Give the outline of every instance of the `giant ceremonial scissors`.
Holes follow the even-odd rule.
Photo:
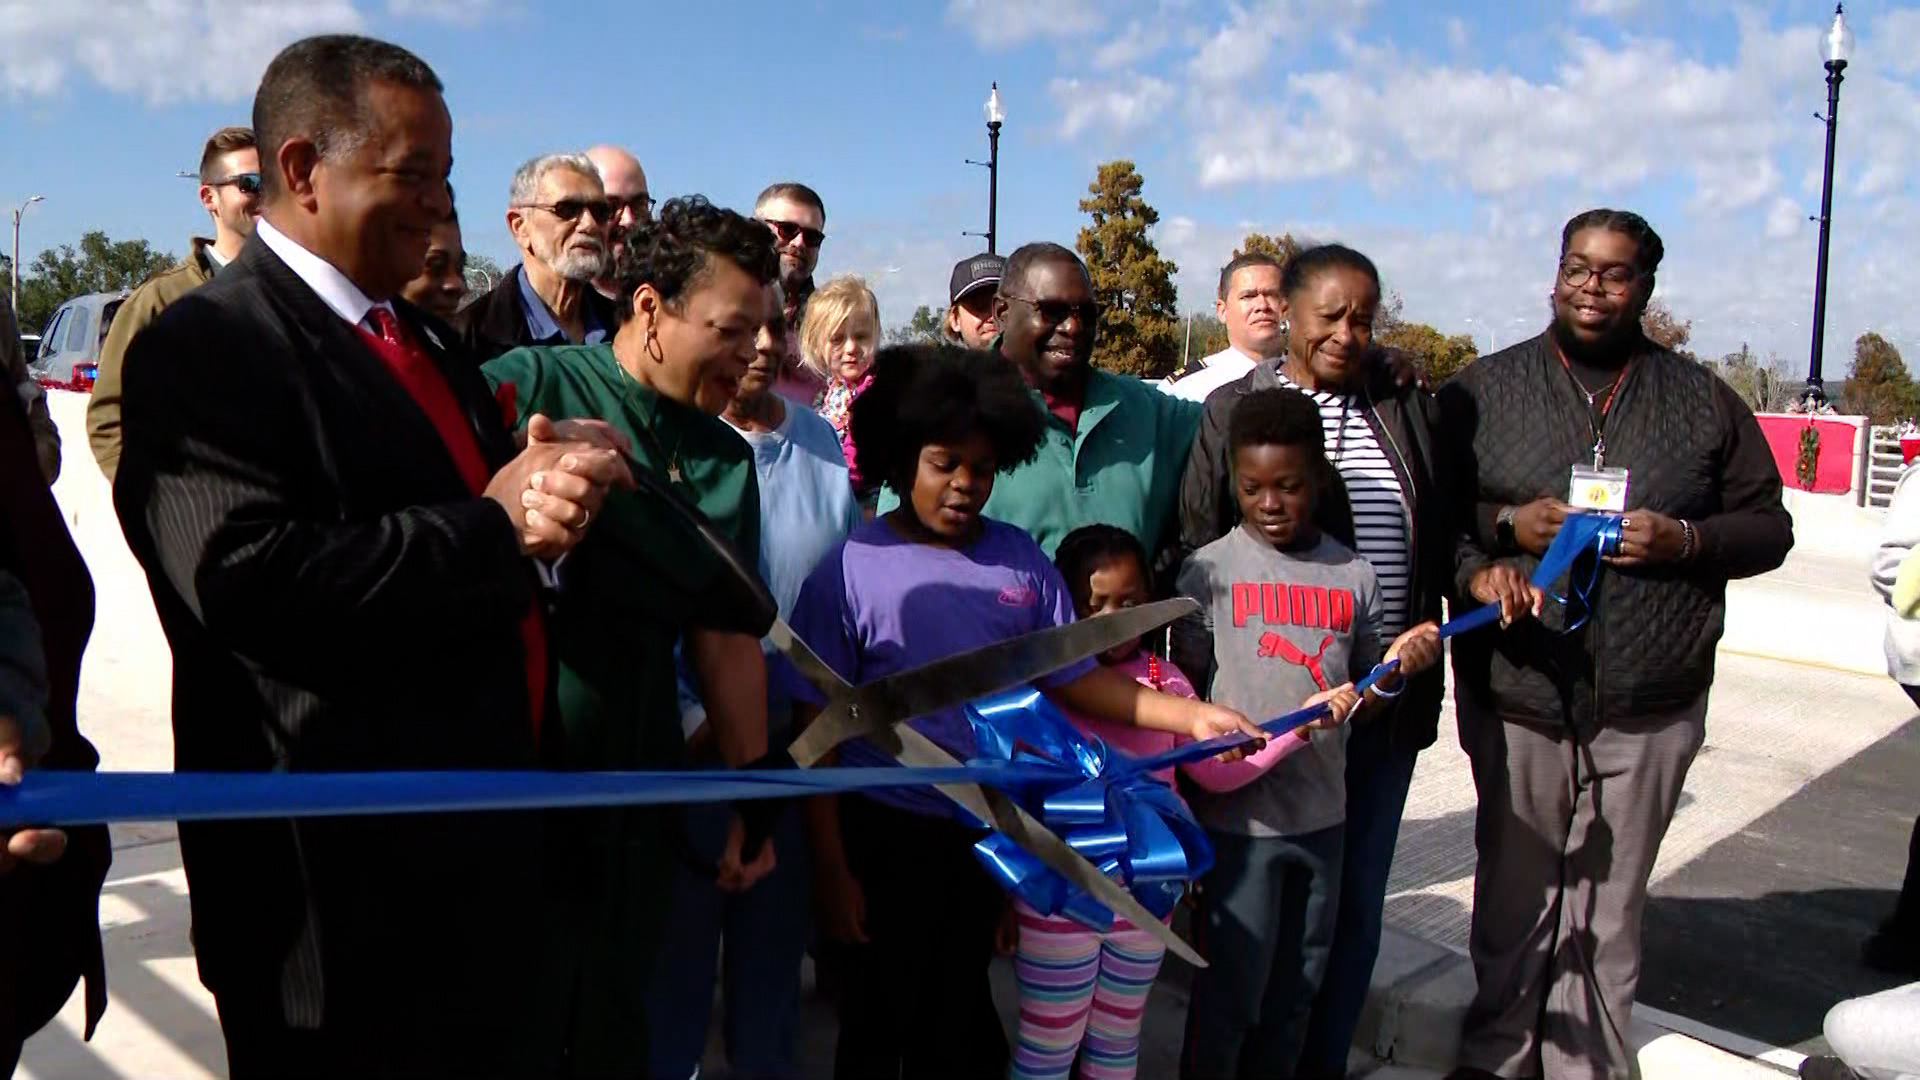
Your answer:
[[[1126,643],[1199,608],[1189,599],[1166,600],[1042,630],[955,655],[855,687],[830,668],[778,615],[773,599],[730,542],[678,495],[645,469],[635,469],[639,484],[675,506],[721,559],[740,594],[738,602],[757,606],[772,643],[827,700],[823,710],[787,750],[796,765],[808,769],[842,743],[863,737],[908,767],[949,768],[963,764],[905,722],[1020,686]],[[1124,888],[1001,792],[975,784],[953,783],[935,786],[985,825],[1005,834],[1069,882],[1122,917],[1160,939],[1168,949],[1199,967],[1206,961]]]

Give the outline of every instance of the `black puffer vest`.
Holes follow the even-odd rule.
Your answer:
[[[1504,717],[1588,728],[1607,721],[1676,711],[1697,701],[1713,681],[1716,645],[1723,631],[1726,578],[1712,574],[1654,566],[1628,569],[1600,568],[1586,623],[1568,632],[1565,606],[1550,601],[1541,621],[1525,621],[1508,630],[1465,634],[1452,643],[1457,690]],[[1592,464],[1594,439],[1586,402],[1545,334],[1469,365],[1441,392],[1454,450],[1463,453],[1460,476],[1470,485],[1476,476],[1479,503],[1519,506],[1543,496],[1568,498],[1571,466]],[[1717,481],[1728,419],[1715,402],[1715,374],[1695,362],[1648,344],[1625,372],[1605,416],[1605,465],[1630,469],[1628,508],[1648,508],[1674,518],[1700,520],[1723,510]],[[1521,566],[1530,575],[1539,560],[1522,555]],[[1563,596],[1569,585],[1564,578],[1554,588]]]

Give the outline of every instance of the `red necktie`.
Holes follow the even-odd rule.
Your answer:
[[[482,494],[491,478],[477,440],[445,378],[429,356],[389,308],[376,306],[369,310],[367,318],[375,330],[357,329],[434,426],[463,480],[475,496]],[[529,605],[520,625],[526,664],[526,677],[536,741],[543,713],[546,684],[546,640],[537,602]]]

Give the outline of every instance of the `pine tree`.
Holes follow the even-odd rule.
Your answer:
[[[1266,254],[1276,259],[1283,266],[1306,246],[1301,243],[1288,231],[1277,235],[1250,233],[1239,248],[1234,251],[1233,257],[1237,258],[1243,254],[1258,253]]]
[[[1176,291],[1172,281],[1177,265],[1161,257],[1148,233],[1160,216],[1142,197],[1143,180],[1130,160],[1102,163],[1085,199],[1078,204],[1093,220],[1078,233],[1076,248],[1088,267],[1102,315],[1093,363],[1109,371],[1148,378],[1165,376],[1178,364],[1181,343]]]
[[[1920,392],[1898,349],[1877,332],[1868,331],[1857,338],[1855,355],[1841,394],[1842,412],[1867,416],[1874,425],[1892,424],[1920,414]]]

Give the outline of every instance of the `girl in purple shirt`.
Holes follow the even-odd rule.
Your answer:
[[[906,495],[900,507],[862,526],[827,555],[802,587],[791,625],[825,663],[856,684],[1075,618],[1072,601],[1057,571],[1027,534],[980,515],[998,472],[1031,459],[1041,443],[1041,418],[1016,370],[993,356],[945,344],[885,349],[874,364],[872,383],[853,405],[851,424],[860,470]],[[818,798],[808,805],[819,928],[842,946],[836,1077],[1003,1076],[1008,1064],[1007,1042],[992,1001],[987,975],[1006,898],[971,853],[982,831],[956,819],[953,805],[931,789]],[[1042,690],[1063,708],[1105,720],[1203,738],[1254,727],[1234,710],[1160,693],[1089,659],[1040,680]],[[959,708],[912,720],[912,726],[963,761],[974,755],[972,732]],[[862,741],[841,747],[839,764],[883,764],[892,760]],[[797,723],[810,723],[822,703],[817,691],[798,685]]]

